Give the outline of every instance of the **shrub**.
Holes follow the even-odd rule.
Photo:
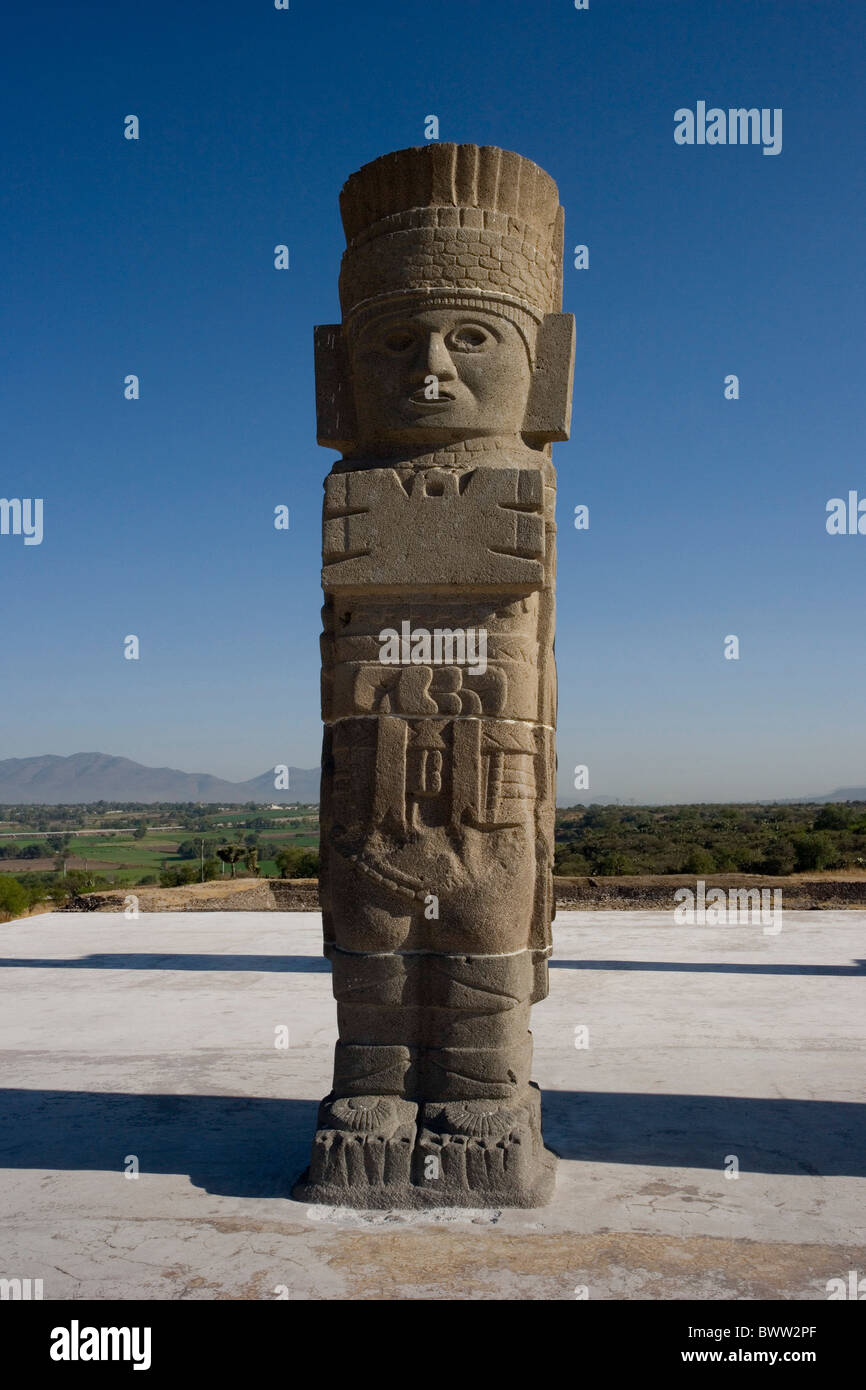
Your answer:
[[[161,872],[159,881],[161,887],[169,887],[184,886],[199,881],[200,875],[200,867],[191,865],[183,865],[172,868],[168,868]]]
[[[787,875],[794,872],[796,858],[794,844],[788,840],[778,840],[769,845],[761,866],[761,872],[771,875]]]
[[[276,854],[275,859],[280,876],[287,878],[317,878],[319,873],[319,856],[317,851],[286,847]]]
[[[738,865],[736,857],[728,850],[725,850],[715,853],[716,867],[717,873],[731,873],[737,871]]]
[[[71,897],[107,888],[111,886],[108,879],[103,876],[87,871],[77,869],[68,871],[65,876],[59,875],[55,878],[54,894],[63,900],[67,900]]]
[[[834,858],[833,846],[827,835],[822,832],[802,835],[794,841],[794,847],[796,868],[798,872],[818,870],[828,867]]]
[[[591,867],[588,860],[582,855],[574,853],[565,857],[555,864],[554,871],[557,876],[573,877],[588,876],[591,872]]]
[[[0,921],[7,921],[26,912],[30,905],[31,899],[26,889],[12,876],[4,874],[0,876]]]
[[[683,864],[683,873],[698,875],[715,873],[716,869],[716,862],[712,853],[704,847],[693,847],[689,852]]]
[[[603,857],[596,871],[599,876],[614,876],[634,874],[636,871],[633,862],[625,855],[617,850]]]

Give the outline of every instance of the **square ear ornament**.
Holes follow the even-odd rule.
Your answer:
[[[345,453],[353,451],[357,440],[357,423],[349,370],[348,352],[341,324],[317,325],[314,329],[314,353],[316,390],[317,444]]]
[[[569,439],[576,337],[575,319],[572,314],[547,313],[539,326],[536,341],[535,364],[522,432],[527,443],[534,447]]]
[[[576,333],[574,315],[548,312],[540,323],[536,339],[535,363],[522,433],[529,446],[542,447],[549,443],[568,440],[570,428]],[[317,430],[317,444],[346,454],[357,447],[357,424],[345,338],[340,324],[318,325],[314,330]]]

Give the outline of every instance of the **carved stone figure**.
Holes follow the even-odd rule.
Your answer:
[[[555,1160],[542,1141],[539,1091],[531,1081],[530,1004],[545,997],[551,940],[556,696],[554,665],[555,481],[550,442],[568,438],[575,322],[560,312],[563,220],[555,183],[531,161],[498,148],[431,144],[383,156],[349,177],[340,199],[347,244],[340,277],[342,323],[316,329],[318,442],[343,454],[324,483],[321,884],[326,955],[331,959],[339,1028],[332,1090],[320,1107],[310,1166],[294,1191],[302,1200],[365,1207],[540,1205],[551,1199]]]

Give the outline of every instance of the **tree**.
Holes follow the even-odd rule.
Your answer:
[[[245,864],[247,869],[251,875],[257,875],[259,871],[258,862],[258,848],[251,846],[245,851],[244,858]]]
[[[242,846],[234,845],[228,845],[217,848],[216,853],[219,859],[231,866],[231,876],[235,878],[235,866],[239,860],[243,857],[245,851]]]
[[[144,821],[139,821],[137,824],[133,833],[135,839],[140,840],[145,838],[147,834],[147,823]]]

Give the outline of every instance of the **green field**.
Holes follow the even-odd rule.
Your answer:
[[[318,807],[281,808],[275,812],[265,808],[185,808],[182,817],[177,806],[139,807],[120,812],[87,806],[77,808],[21,807],[0,824],[0,874],[39,876],[47,882],[65,877],[54,869],[61,856],[66,862],[67,874],[79,875],[86,868],[87,874],[112,885],[135,885],[146,877],[158,882],[163,873],[183,868],[199,869],[203,838],[205,858],[214,858],[217,846],[238,845],[246,849],[252,836],[259,855],[258,872],[264,876],[277,876],[276,854],[283,849],[318,851]],[[131,830],[120,833],[99,833],[119,821],[122,826],[145,826],[143,838]],[[183,842],[195,844],[194,857],[177,853]],[[23,859],[19,855],[34,847],[41,851],[40,857]],[[58,834],[69,838],[65,846],[47,841]],[[235,867],[236,876],[249,873],[242,860]],[[231,866],[220,866],[220,876],[231,878]]]
[[[232,870],[215,856],[217,846],[256,847],[260,875],[278,875],[277,854],[288,849],[296,853],[286,867],[290,877],[315,877],[319,834],[318,807],[209,806],[165,803],[156,806],[100,804],[74,806],[4,806],[2,823],[11,828],[0,831],[0,921],[5,898],[10,911],[19,911],[22,888],[30,902],[62,901],[70,895],[107,887],[199,881],[202,838],[211,863],[205,877],[230,879]],[[866,802],[820,804],[794,803],[712,804],[648,807],[613,805],[574,806],[556,811],[554,872],[567,877],[593,876],[740,873],[778,875],[826,873],[866,874]],[[237,877],[250,873],[241,857],[234,870]],[[65,874],[55,868],[61,853],[67,865]],[[120,833],[105,833],[118,824]]]

